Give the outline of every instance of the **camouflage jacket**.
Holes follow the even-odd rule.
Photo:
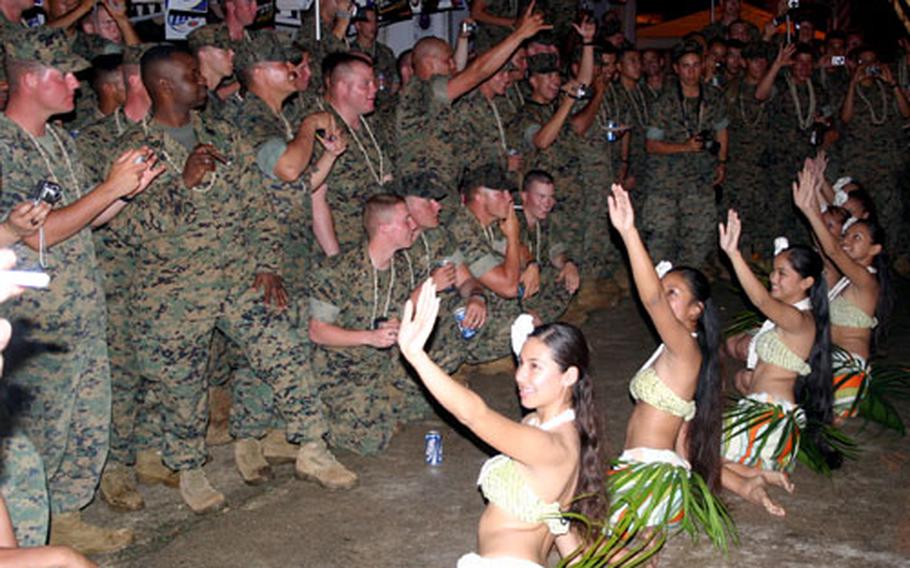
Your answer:
[[[118,150],[113,143],[133,124],[124,114],[122,108],[118,107],[114,112],[107,116],[101,118],[81,129],[75,137],[75,142],[82,158],[90,182],[98,184],[105,179]]]
[[[753,167],[765,161],[769,142],[768,133],[770,128],[768,106],[771,101],[758,101],[755,97],[756,85],[752,85],[740,78],[729,83],[724,92],[724,98],[727,106],[729,147],[729,153],[731,166]]]
[[[87,328],[105,320],[105,303],[90,230],[87,226],[68,239],[47,248],[45,270],[51,277],[49,289],[44,291],[30,291],[4,304],[4,316],[12,321],[25,320],[30,324],[30,341],[50,341],[58,345],[62,335],[68,344],[60,347],[65,349],[75,345]],[[75,145],[66,132],[58,127],[47,125],[45,136],[34,139],[6,116],[0,113],[0,218],[5,219],[14,207],[31,197],[38,183],[45,180],[54,181],[63,187],[63,199],[55,205],[56,209],[71,205],[91,190]],[[20,243],[13,247],[19,260],[18,269],[40,269],[39,253]]]
[[[359,129],[351,129],[331,105],[323,101],[319,101],[321,108],[333,114],[337,127],[342,129],[347,141],[347,149],[335,162],[327,181],[329,189],[327,198],[333,217],[336,236],[343,250],[359,243],[365,235],[362,223],[363,206],[371,195],[383,192],[383,185],[387,183],[384,178],[395,175],[393,147],[388,138],[390,132],[376,123],[372,117],[362,117]],[[311,164],[315,163],[322,154],[321,146],[315,149]]]
[[[675,85],[670,85],[653,105],[646,134],[647,139],[679,144],[685,143],[690,137],[706,131],[714,134],[727,128],[729,122],[720,90],[707,86],[701,86],[701,97],[680,97],[681,90]],[[717,159],[708,152],[704,151],[696,153],[684,153],[664,155],[658,154],[648,154],[647,165],[649,171],[649,180],[664,179],[677,179],[694,175],[711,176]]]
[[[396,122],[395,126],[399,155],[398,166],[402,177],[428,171],[436,172],[440,191],[454,192],[460,177],[459,160],[453,159],[454,145],[458,135],[453,128],[452,112],[453,107],[447,93],[448,77],[438,75],[425,82],[416,76],[399,92],[399,99],[396,109]]]
[[[475,89],[456,102],[453,111],[453,119],[457,126],[453,130],[458,134],[453,155],[458,157],[463,168],[479,164],[496,163],[503,167],[507,167],[507,159],[508,142],[505,129],[506,123],[498,108],[505,102],[501,96],[489,102],[479,89]]]
[[[250,288],[257,273],[278,273],[281,265],[281,233],[271,214],[272,210],[260,188],[261,176],[251,156],[253,150],[242,139],[241,132],[220,121],[205,121],[195,112],[191,121],[197,143],[212,143],[230,162],[226,165],[219,164],[215,176],[208,175],[202,185],[192,189],[185,187],[182,178],[183,168],[190,151],[172,137],[166,128],[153,120],[131,128],[117,143],[122,147],[149,146],[169,167],[110,224],[110,228],[135,251],[137,267],[133,297],[134,305],[154,318],[203,319],[215,317],[229,293]]]
[[[312,273],[310,284],[310,314],[312,318],[349,330],[360,330],[371,329],[375,318],[400,318],[404,304],[417,284],[416,274],[417,268],[405,255],[398,253],[394,256],[390,268],[385,270],[375,270],[368,255],[366,243],[362,241],[361,246],[355,247],[337,256],[330,258]]]

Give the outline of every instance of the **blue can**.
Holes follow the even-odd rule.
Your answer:
[[[464,326],[463,322],[465,318],[466,311],[466,307],[460,307],[453,312],[453,316],[455,320],[460,333],[463,339],[468,340],[472,338],[477,334],[477,330],[475,329]]]
[[[442,464],[443,460],[443,442],[440,432],[436,430],[429,430],[425,436],[425,463],[432,466],[438,466]]]

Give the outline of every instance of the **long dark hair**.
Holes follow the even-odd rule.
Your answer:
[[[894,291],[889,268],[889,257],[885,250],[886,234],[881,225],[874,219],[856,221],[857,225],[864,225],[868,230],[871,242],[882,246],[881,252],[874,258],[872,266],[876,271],[875,275],[879,283],[879,292],[876,304],[875,314],[878,324],[875,329],[872,338],[870,354],[874,354],[877,348],[885,340],[887,328],[886,323],[891,314],[894,304]]]
[[[573,388],[572,404],[576,415],[574,424],[580,436],[581,452],[579,475],[572,512],[582,515],[593,522],[597,522],[605,518],[607,507],[604,492],[604,469],[599,432],[599,418],[594,401],[594,389],[589,370],[590,364],[590,351],[584,336],[578,328],[569,324],[557,322],[539,326],[528,336],[537,338],[549,348],[552,359],[559,365],[563,372],[572,367],[578,368],[578,379]]]
[[[808,420],[807,434],[822,453],[827,463],[832,469],[840,466],[843,457],[837,452],[822,438],[822,426],[833,423],[833,379],[832,374],[830,322],[827,284],[822,272],[824,265],[821,257],[815,250],[803,245],[795,245],[787,248],[789,264],[802,278],[811,277],[815,280],[809,292],[815,326],[815,336],[808,363],[812,371],[807,375],[800,375],[797,379],[794,390],[795,399],[805,412]]]
[[[722,396],[723,386],[719,365],[720,327],[717,309],[712,299],[710,283],[703,273],[696,269],[686,266],[675,267],[671,272],[679,273],[684,279],[694,297],[703,304],[703,309],[697,323],[698,343],[702,356],[695,396],[696,414],[690,424],[687,439],[687,457],[694,470],[703,477],[713,491],[720,489],[721,454],[721,439],[723,400]]]

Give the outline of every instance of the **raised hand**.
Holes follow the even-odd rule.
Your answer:
[[[543,30],[552,29],[553,26],[545,23],[542,13],[535,13],[536,1],[532,1],[522,15],[516,28],[516,32],[525,39],[531,38],[539,32]]]
[[[610,221],[620,234],[625,234],[634,229],[634,211],[628,193],[619,184],[613,184],[611,189],[613,195],[608,197],[608,205]]]
[[[794,201],[798,208],[806,214],[814,214],[819,211],[818,194],[820,187],[819,181],[816,173],[811,169],[807,167],[797,174],[798,182],[793,182],[793,195]]]
[[[727,224],[719,224],[720,247],[729,257],[739,253],[738,248],[741,231],[741,222],[737,212],[733,209],[728,209]]]
[[[573,27],[585,43],[589,43],[593,41],[596,33],[596,25],[590,17],[584,16],[580,24],[572,23]]]
[[[418,298],[416,310],[410,298],[406,303],[397,338],[401,353],[406,357],[410,357],[422,351],[427,340],[435,325],[439,309],[440,301],[436,294],[435,286],[432,279],[428,278],[421,288]]]
[[[796,44],[788,44],[780,47],[774,63],[777,67],[782,67],[791,66],[794,62],[794,57],[796,50]]]

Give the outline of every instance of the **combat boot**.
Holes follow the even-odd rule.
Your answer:
[[[257,485],[268,481],[272,476],[271,468],[263,455],[263,449],[259,441],[253,438],[238,439],[234,444],[234,453],[235,463],[238,470],[245,483],[252,485]]]
[[[132,471],[130,467],[120,464],[108,462],[101,477],[100,486],[100,492],[103,499],[111,508],[123,511],[135,511],[143,509],[145,505],[143,498],[137,490]]]
[[[181,471],[179,478],[179,488],[181,497],[193,512],[200,514],[216,510],[224,504],[225,499],[223,494],[213,488],[207,479],[201,467],[193,469]]]
[[[152,485],[161,484],[175,488],[179,486],[180,482],[178,473],[165,466],[162,461],[160,452],[148,449],[140,450],[137,454],[137,462],[135,467],[138,482],[147,485]]]
[[[295,476],[299,479],[312,479],[327,489],[351,489],[357,484],[358,479],[357,475],[340,464],[322,440],[307,442],[301,445],[295,464]]]
[[[135,535],[131,529],[107,529],[83,522],[80,511],[51,514],[50,545],[68,546],[86,555],[107,554],[123,549],[132,543]]]
[[[268,434],[261,440],[262,454],[267,461],[272,464],[290,463],[295,462],[299,453],[300,449],[299,445],[293,444],[287,441],[285,432],[281,430],[270,430]]]

